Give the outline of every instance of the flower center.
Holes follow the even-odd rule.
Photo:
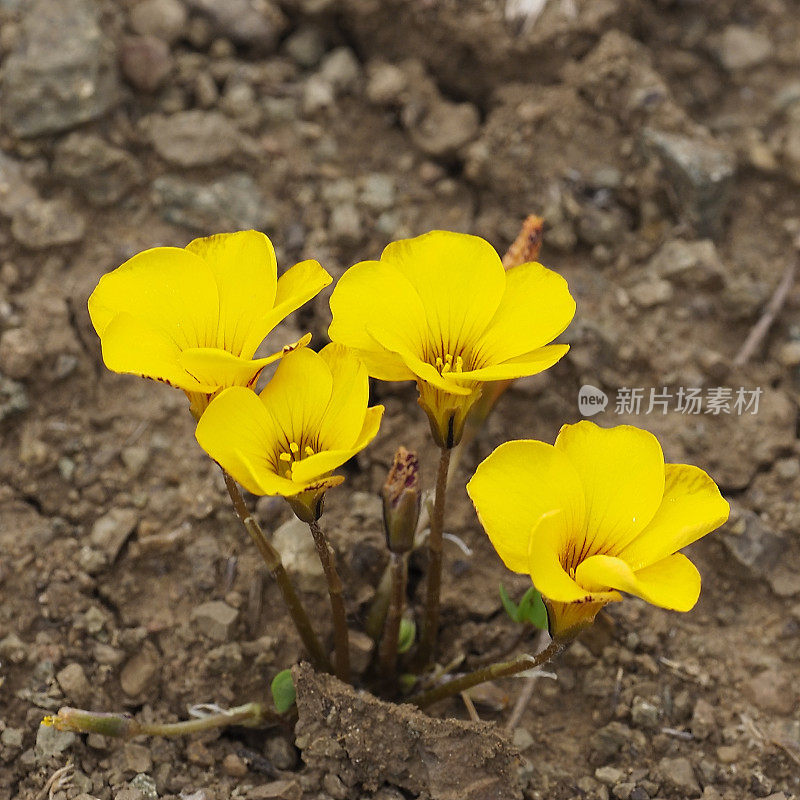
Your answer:
[[[453,354],[446,353],[443,358],[439,356],[436,357],[435,366],[441,375],[444,375],[448,373],[461,373],[463,370],[463,359],[461,355],[456,356],[454,360]]]
[[[278,460],[286,464],[286,468],[283,472],[285,477],[291,478],[291,464],[301,460],[305,457],[310,456],[315,454],[315,450],[309,445],[302,447],[295,441],[291,441],[288,445],[288,449],[280,452],[278,455]]]

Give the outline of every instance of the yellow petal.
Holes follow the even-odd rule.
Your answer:
[[[224,233],[194,240],[187,245],[186,250],[197,255],[207,263],[215,278],[219,295],[219,323],[215,342],[206,345],[226,350],[237,356],[250,359],[263,338],[263,334],[254,342],[253,330],[259,335],[258,323],[273,306],[276,294],[277,264],[274,249],[269,239],[262,233],[252,230],[230,233]]]
[[[569,345],[549,345],[501,363],[493,364],[465,372],[460,375],[465,379],[470,379],[483,382],[517,378],[537,374],[551,367],[563,357],[569,350]]]
[[[701,579],[696,567],[683,554],[674,554],[667,557],[643,569],[634,571],[624,559],[606,555],[594,555],[582,562],[576,570],[576,581],[591,591],[600,591],[610,588],[633,594],[657,606],[680,611],[688,611],[696,604],[700,591]]]
[[[332,389],[328,407],[320,423],[318,443],[321,450],[347,449],[353,445],[362,428],[369,398],[369,380],[365,366],[349,349],[340,344],[332,343],[322,349],[319,355],[328,366],[332,376]]]
[[[717,486],[707,473],[695,466],[674,464],[667,464],[663,499],[654,517],[645,529],[627,546],[619,554],[635,571],[654,563],[679,550],[719,527],[729,518],[729,504],[722,497]]]
[[[262,318],[252,327],[250,345],[254,344],[253,352],[273,328],[286,317],[314,297],[332,282],[331,277],[316,260],[306,260],[291,267],[278,278],[274,309],[262,308]]]
[[[198,422],[195,435],[200,446],[235,479],[248,490],[256,494],[276,494],[276,487],[292,483],[277,475],[272,459],[278,447],[280,432],[276,430],[272,417],[254,392],[244,387],[232,387],[220,393],[209,405]]]
[[[214,278],[206,262],[184,249],[169,247],[158,247],[141,252],[110,273],[103,276],[88,301],[89,312],[94,326],[101,338],[114,317],[121,313],[129,314],[154,331],[159,331],[173,340],[177,348],[215,346],[218,320],[218,294]],[[138,342],[132,340],[129,345],[132,356],[138,348]]]
[[[580,476],[586,499],[586,518],[585,541],[579,552],[580,559],[601,552],[617,554],[641,532],[654,516],[661,502],[664,489],[664,463],[662,450],[656,437],[644,430],[625,425],[604,429],[588,421],[582,421],[576,424],[562,426],[554,447],[568,457]]]
[[[333,382],[330,369],[321,356],[306,347],[290,353],[282,358],[274,375],[261,393],[261,400],[268,409],[287,444],[293,442],[299,444],[310,436],[317,435],[331,396]]]
[[[301,484],[313,483],[319,478],[339,467],[367,446],[377,434],[384,408],[379,405],[368,409],[363,421],[362,428],[348,449],[327,450],[314,454],[292,464],[292,480]]]
[[[534,528],[529,538],[528,551],[529,571],[534,584],[541,594],[551,600],[563,603],[579,603],[584,604],[606,602],[617,599],[617,593],[600,590],[591,592],[571,577],[565,570],[562,564],[563,554],[569,547],[571,533],[565,522],[562,512],[555,511],[543,515]]]
[[[390,352],[373,341],[374,350],[366,350],[355,348],[349,348],[364,364],[370,377],[386,381],[401,381],[414,380],[418,377],[405,363],[398,353]]]
[[[449,352],[454,356],[471,347],[483,332],[499,306],[506,283],[506,275],[499,255],[487,241],[477,236],[446,231],[432,231],[424,235],[391,243],[383,251],[380,261],[395,266],[416,290],[424,306],[427,324],[433,335],[432,344],[443,347],[440,357]]]
[[[476,509],[479,518],[493,545],[507,567],[516,572],[525,573],[529,572],[529,543],[531,532],[543,515],[559,510],[564,536],[572,536],[572,531],[580,531],[583,525],[584,511],[583,489],[576,471],[568,459],[551,445],[538,441],[524,440],[503,443],[480,464],[467,485],[467,491]]]
[[[524,263],[506,272],[506,285],[500,304],[485,331],[480,337],[473,355],[476,365],[491,365],[501,363],[538,349],[550,342],[564,331],[574,316],[576,305],[569,291],[566,281],[561,276],[537,263]]]
[[[181,364],[181,350],[170,335],[161,328],[154,328],[145,321],[128,313],[119,313],[105,327],[101,339],[103,360],[109,370],[121,373],[132,374],[157,380],[187,391],[211,393],[219,386],[203,384],[187,372]]]
[[[370,329],[391,334],[393,342],[399,341],[403,348],[419,357],[423,354],[427,333],[427,326],[424,310],[419,296],[407,279],[394,266],[376,261],[365,261],[352,266],[340,278],[331,296],[330,303],[333,319],[328,331],[331,340],[365,353],[374,352],[382,357],[374,363],[365,358],[365,363],[372,376],[385,380],[408,380],[408,369],[398,355],[394,356],[370,335]]]

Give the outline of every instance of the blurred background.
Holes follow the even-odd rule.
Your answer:
[[[165,387],[105,372],[85,302],[100,276],[147,246],[183,245],[196,236],[244,228],[263,229],[275,244],[281,270],[306,257],[316,258],[336,277],[355,261],[378,257],[386,242],[440,228],[477,233],[504,252],[530,212],[546,220],[540,261],[566,276],[578,303],[568,356],[547,374],[515,384],[461,463],[450,526],[481,558],[451,552],[446,646],[469,661],[499,652],[515,635],[500,609],[498,580],[522,593],[526,580],[507,575],[486,544],[462,489],[468,472],[496,445],[509,438],[553,438],[561,423],[579,420],[578,389],[590,384],[610,397],[599,423],[631,422],[658,433],[668,460],[695,463],[710,471],[734,506],[729,526],[694,548],[706,582],[699,609],[684,618],[632,603],[610,609],[615,625],[565,658],[520,727],[526,797],[787,797],[799,789],[800,575],[799,304],[791,273],[800,229],[800,4],[794,0],[45,0],[0,0],[0,678],[0,799],[35,795],[69,755],[77,763],[65,796],[146,797],[227,797],[240,782],[263,783],[300,763],[288,738],[115,745],[36,728],[42,715],[64,704],[183,717],[188,702],[238,703],[261,695],[266,680],[300,654],[292,633],[279,618],[278,596],[235,524],[214,471],[195,446],[183,395]],[[353,586],[351,618],[362,614],[384,562],[376,494],[399,440],[432,459],[413,387],[381,385],[374,394],[388,409],[380,440],[347,468],[352,502],[332,502],[328,514]],[[313,553],[296,541],[281,505],[265,498],[257,506],[262,521],[279,532],[287,564],[325,616]],[[269,341],[280,345],[307,329],[323,345],[329,317],[325,294],[281,326]],[[731,390],[727,411],[688,413],[676,404],[679,389]],[[773,298],[778,313],[745,359],[741,349]],[[298,783],[309,797],[335,796],[308,773]],[[758,396],[756,409],[732,405],[739,389]],[[671,394],[670,407],[648,407],[651,390]],[[639,409],[618,400],[637,387],[644,393]],[[214,599],[234,610],[221,621],[206,604]],[[501,712],[503,702],[487,698],[486,719]]]

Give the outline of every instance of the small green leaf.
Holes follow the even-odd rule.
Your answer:
[[[414,643],[416,635],[416,626],[413,620],[404,616],[400,623],[400,627],[398,639],[398,653],[404,653],[408,651]]]
[[[280,713],[284,713],[295,703],[296,697],[296,692],[293,683],[290,669],[285,669],[275,675],[270,686],[276,710]]]
[[[510,599],[502,583],[499,586],[499,592],[502,603],[506,612],[513,622],[521,622],[519,614],[520,610],[518,606]]]
[[[519,621],[525,621],[540,629],[547,629],[548,625],[547,611],[540,592],[532,585],[526,592],[520,602],[518,609],[519,617]]]

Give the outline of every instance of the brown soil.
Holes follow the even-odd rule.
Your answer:
[[[756,356],[743,368],[732,361],[792,258],[800,224],[800,7],[792,0],[698,3],[687,0],[551,0],[544,4],[493,0],[293,0],[216,4],[202,0],[1,0],[0,5],[3,107],[0,182],[0,798],[359,798],[446,797],[481,773],[499,734],[466,724],[452,745],[452,783],[441,780],[447,751],[432,720],[416,731],[438,758],[437,778],[401,775],[408,748],[406,712],[345,700],[354,749],[342,756],[343,727],[327,717],[325,727],[339,751],[299,754],[290,729],[238,730],[186,740],[121,742],[38,730],[40,718],[63,705],[130,711],[144,719],[175,720],[199,702],[229,706],[266,697],[271,676],[300,660],[299,642],[282,614],[280,598],[231,512],[218,471],[196,446],[184,396],[166,387],[105,371],[85,303],[99,276],[138,250],[228,228],[260,226],[273,238],[282,267],[313,255],[336,275],[356,260],[377,256],[386,241],[438,227],[480,233],[504,251],[528,212],[547,219],[542,262],[565,275],[578,302],[569,355],[546,375],[516,383],[455,471],[447,526],[473,553],[447,544],[441,663],[463,656],[462,670],[536,645],[531,634],[521,640],[500,606],[497,584],[521,595],[527,580],[506,573],[483,534],[462,488],[475,465],[503,440],[532,437],[552,441],[561,423],[578,420],[577,395],[583,383],[604,389],[611,399],[599,422],[640,424],[660,436],[668,460],[706,467],[733,503],[732,522],[690,549],[705,581],[697,609],[682,616],[629,600],[609,608],[604,620],[553,665],[556,680],[542,678],[513,738],[521,760],[497,743],[504,788],[465,796],[597,799],[789,797],[800,793],[800,441],[798,435],[799,294],[795,288]],[[346,467],[347,484],[331,493],[325,516],[347,581],[350,622],[358,628],[385,562],[376,496],[397,445],[418,448],[430,482],[436,457],[410,385],[376,385],[373,395],[388,408],[378,441]],[[763,389],[757,414],[615,413],[621,387]],[[503,724],[524,682],[511,678],[474,695],[481,720]],[[327,599],[306,553],[287,554],[315,618],[327,621]],[[307,328],[323,343],[329,314],[323,297],[273,334],[278,343]],[[378,729],[382,761],[370,762],[368,732],[384,712],[398,728],[396,760]],[[271,530],[290,519],[281,503],[258,500],[258,517]],[[238,611],[232,625],[192,612],[215,599]],[[461,700],[434,706],[433,716],[469,719]],[[75,769],[62,787],[47,780],[70,760]],[[314,690],[341,699],[342,687],[322,681]]]

